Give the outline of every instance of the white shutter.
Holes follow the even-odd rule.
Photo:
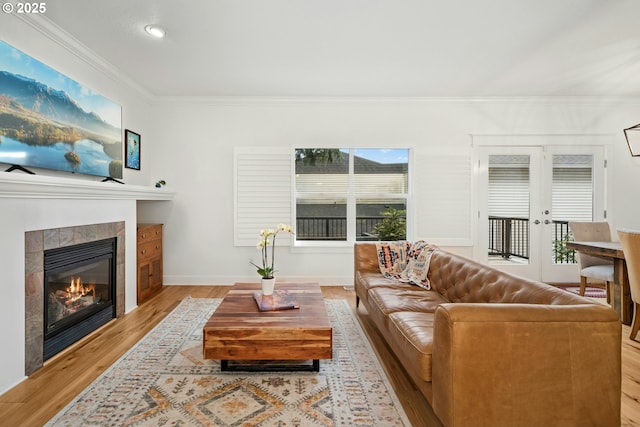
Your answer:
[[[414,194],[419,213],[417,219],[418,229],[417,237],[426,239],[434,243],[445,246],[468,245],[471,241],[470,205],[471,201],[471,163],[468,156],[454,155],[444,155],[427,153],[416,161],[416,169],[420,170],[420,177],[416,183]]]
[[[234,245],[239,246],[254,246],[258,243],[260,229],[274,228],[280,223],[290,224],[292,218],[291,209],[291,153],[288,148],[274,147],[237,147],[234,152]],[[280,233],[278,237],[278,245],[290,245],[290,233]]]

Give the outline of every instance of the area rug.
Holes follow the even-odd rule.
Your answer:
[[[333,329],[333,360],[321,360],[319,372],[280,372],[266,373],[220,372],[220,362],[202,359],[202,328],[221,300],[188,297],[157,326],[50,421],[46,426],[275,426],[300,427],[309,426],[411,426],[354,313],[345,300],[324,300]]]
[[[592,287],[587,286],[585,289],[585,294],[584,296],[592,298],[599,298],[606,299],[606,292],[604,288]],[[575,294],[579,295],[580,290],[580,286],[561,285],[557,285],[558,288],[562,289]]]

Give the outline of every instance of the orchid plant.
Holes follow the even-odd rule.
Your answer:
[[[251,261],[251,264],[257,268],[257,272],[263,279],[270,279],[274,277],[275,267],[275,247],[277,234],[281,232],[293,233],[291,225],[279,224],[276,229],[264,229],[259,232],[260,239],[256,246],[261,252],[261,266]],[[271,248],[271,253],[269,257],[269,248]]]

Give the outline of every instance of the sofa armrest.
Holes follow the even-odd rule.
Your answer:
[[[379,264],[377,258],[376,247],[375,243],[356,243],[354,246],[354,272],[367,273],[379,273],[380,271]]]
[[[621,358],[621,325],[615,311],[600,304],[566,305],[458,303],[440,305],[434,314],[433,375],[433,409],[446,427],[481,426],[556,425],[620,426]]]

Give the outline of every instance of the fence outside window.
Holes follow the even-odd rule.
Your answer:
[[[347,218],[325,217],[306,217],[304,218],[298,218],[296,222],[296,232],[298,240],[347,240]],[[382,216],[356,217],[356,241],[374,241],[378,238],[374,233],[375,227],[385,218]]]

